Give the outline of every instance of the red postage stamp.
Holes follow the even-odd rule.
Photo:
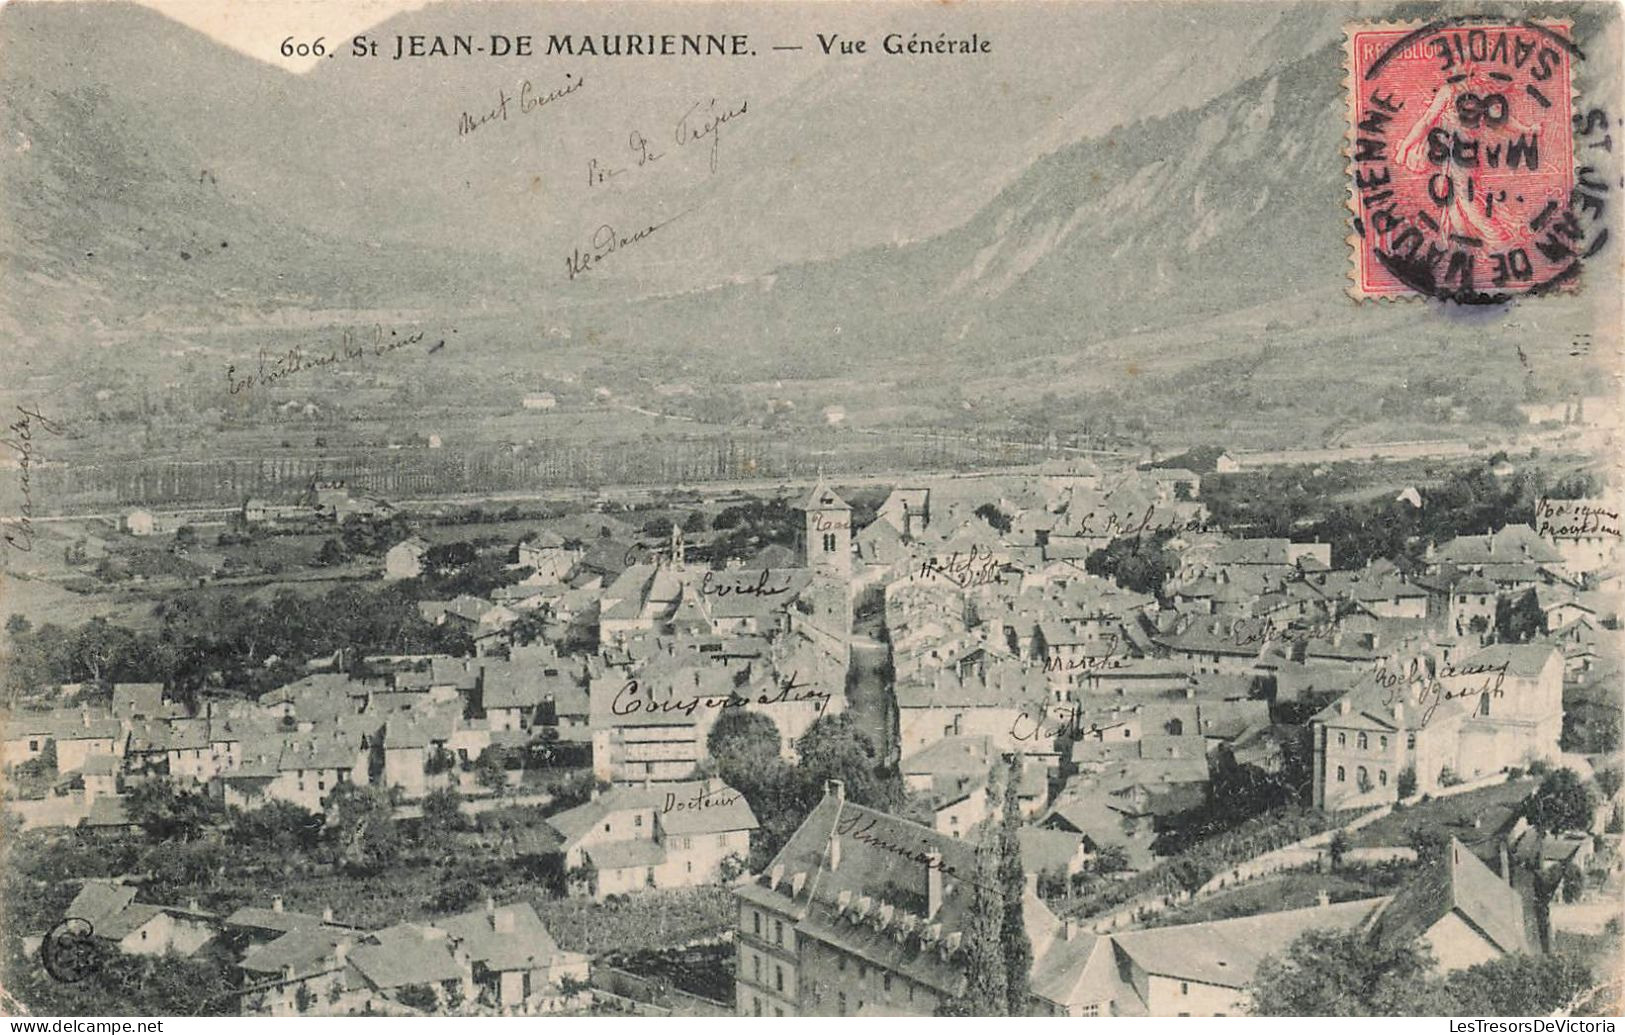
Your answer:
[[[1571,73],[1581,54],[1564,22],[1451,18],[1431,23],[1356,25],[1347,30],[1349,206],[1352,212],[1350,294],[1359,299],[1431,297],[1461,302],[1500,302],[1516,295],[1538,294],[1576,284],[1587,235],[1570,208],[1575,185]]]

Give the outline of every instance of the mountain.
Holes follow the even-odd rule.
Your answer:
[[[224,47],[153,12],[128,5],[10,5],[0,17],[6,160],[0,168],[0,261],[8,306],[0,333],[47,348],[136,333],[146,344],[178,330],[194,337],[310,311],[337,322],[482,311],[516,331],[487,335],[488,358],[522,373],[573,348],[624,384],[667,377],[727,383],[821,378],[854,413],[905,403],[923,420],[962,410],[1000,421],[1029,420],[1037,407],[1123,407],[1149,423],[1312,413],[1323,431],[1382,419],[1397,426],[1418,386],[1455,376],[1475,421],[1506,410],[1525,393],[1582,384],[1589,371],[1566,354],[1572,334],[1594,327],[1614,270],[1581,295],[1471,314],[1424,305],[1356,305],[1346,298],[1341,22],[1355,9],[1337,4],[1012,6],[992,27],[1027,44],[1053,36],[1041,61],[1009,46],[981,81],[908,74],[890,58],[714,66],[675,63],[666,79],[639,65],[547,62],[524,66],[536,78],[585,74],[592,89],[538,116],[459,139],[453,116],[515,88],[513,69],[461,61],[426,69],[338,58],[298,77]],[[712,172],[702,152],[594,194],[578,183],[584,160],[634,127],[661,126],[689,99],[726,94],[720,83],[749,97],[752,113],[729,130]],[[638,6],[548,8],[550,22],[535,26],[534,8],[498,3],[435,6],[396,17],[373,32],[656,28]],[[561,258],[596,225],[683,212],[663,235],[587,277],[565,279]],[[754,38],[808,39],[828,5],[783,5]],[[892,26],[890,8],[860,9],[870,37]],[[705,27],[722,29],[738,9],[714,8]],[[555,340],[544,355],[524,329],[541,327]],[[974,4],[961,17],[996,17]]]

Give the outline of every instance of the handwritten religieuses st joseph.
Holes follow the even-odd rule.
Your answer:
[[[1620,313],[1622,16],[1617,5],[1142,2],[617,4],[264,1],[249,20],[192,0],[125,0],[0,8],[1,426],[0,985],[5,1012],[49,1016],[848,1017],[1560,1016],[1575,1031],[1611,1031],[1621,1001]]]

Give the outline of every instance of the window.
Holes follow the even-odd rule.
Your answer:
[[[760,912],[753,911],[753,933],[759,937],[762,933],[763,928],[762,915]]]
[[[1385,734],[1384,735],[1379,736],[1379,748],[1385,751],[1388,747],[1388,739]]]
[[[1189,987],[1188,982],[1181,982],[1180,987],[1180,995],[1189,995]]]
[[[1487,693],[1481,693],[1478,714],[1482,716],[1490,716],[1490,695]]]
[[[892,988],[892,975],[886,972],[883,976],[883,990],[889,993]]]
[[[866,963],[859,961],[858,976],[860,981],[866,979],[868,969]]]
[[[685,865],[686,865],[686,872],[690,874],[694,873],[693,872],[693,865],[692,861],[687,861]]]
[[[1080,1011],[1080,1016],[1094,1017],[1099,1016],[1099,1003],[1091,1003],[1083,1006]]]
[[[39,741],[36,739],[30,739],[28,746],[30,751],[36,751],[40,750]]]
[[[823,537],[823,550],[826,552],[834,552],[836,548],[836,536],[832,533],[826,533]]]
[[[1357,747],[1361,750],[1366,750],[1368,747],[1368,735],[1362,732],[1357,736]]]
[[[611,832],[611,825],[608,821],[604,825],[604,831],[607,833]]]
[[[837,993],[837,1004],[838,1016],[847,1016],[847,998],[844,992]]]
[[[762,1016],[761,1002],[759,997],[752,996],[753,1006],[753,1011],[755,1016]]]
[[[1378,772],[1379,786],[1386,786],[1388,782],[1387,771],[1379,768]]]
[[[637,813],[634,817],[634,828],[641,828],[643,825],[643,816]]]
[[[782,943],[784,939],[784,928],[782,920],[774,920],[774,941],[777,943]]]
[[[1407,749],[1414,750],[1416,746],[1416,733],[1408,733],[1406,744]]]
[[[1358,784],[1362,790],[1369,786],[1369,774],[1365,766],[1358,766],[1356,772],[1356,779]]]
[[[844,956],[837,956],[837,969],[841,972],[845,973],[847,960]]]
[[[757,983],[761,983],[762,958],[759,956],[753,956],[752,959],[753,978]]]
[[[1339,747],[1346,746],[1346,734],[1341,732],[1337,736],[1337,742]]]
[[[774,1007],[774,1015],[777,1017],[781,1017],[785,1016],[783,1009],[779,1007]]]
[[[1343,766],[1338,766],[1336,770],[1336,781],[1340,783],[1345,782],[1346,778],[1345,769]]]
[[[777,991],[784,992],[784,974],[782,966],[775,964],[775,986]]]

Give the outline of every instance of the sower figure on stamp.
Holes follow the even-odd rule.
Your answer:
[[[1475,68],[1441,83],[1426,111],[1413,125],[1396,149],[1397,161],[1412,173],[1425,174],[1432,165],[1438,169],[1429,180],[1429,194],[1439,206],[1440,234],[1447,239],[1465,239],[1493,251],[1521,242],[1522,236],[1510,221],[1494,219],[1495,192],[1474,178],[1485,156],[1495,155],[1494,168],[1504,160],[1511,169],[1513,148],[1533,166],[1537,158],[1541,126],[1520,121],[1512,112],[1512,103],[1494,74]]]

